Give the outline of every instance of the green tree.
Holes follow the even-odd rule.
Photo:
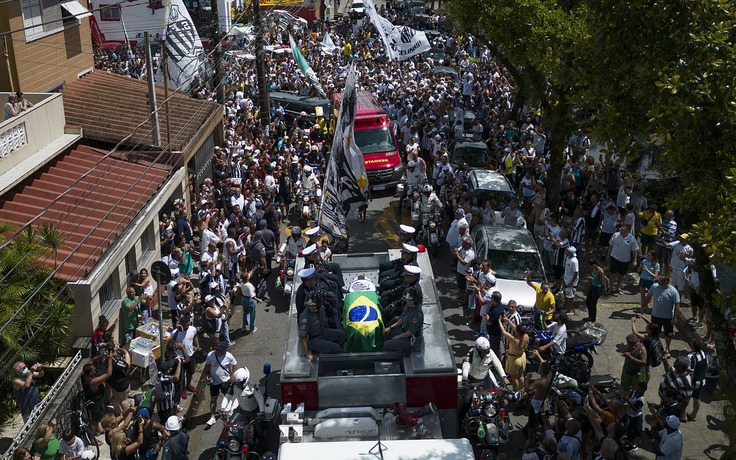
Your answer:
[[[70,321],[73,311],[73,304],[65,281],[49,277],[52,272],[46,265],[50,265],[57,249],[63,244],[63,239],[54,224],[46,223],[39,232],[29,226],[16,236],[11,242],[0,249],[0,366],[4,385],[10,385],[7,381],[11,376],[8,371],[16,360],[28,361],[36,359],[43,362],[54,361],[69,350]],[[0,223],[0,235],[11,230],[7,225]],[[4,392],[4,398],[12,398],[12,393]],[[2,402],[0,408],[12,407]],[[0,413],[0,420],[10,414]]]
[[[472,34],[489,47],[495,57],[511,74],[517,87],[517,104],[531,104],[540,106],[544,124],[550,131],[551,168],[549,172],[548,201],[551,209],[556,208],[559,198],[560,180],[564,157],[565,139],[574,127],[573,119],[574,111],[573,98],[574,88],[571,84],[575,67],[579,64],[579,43],[587,39],[585,23],[586,7],[582,2],[572,1],[534,0],[454,0],[450,6],[454,22],[460,30]]]

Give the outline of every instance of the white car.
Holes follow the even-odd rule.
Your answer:
[[[499,291],[502,296],[502,302],[506,303],[510,300],[516,300],[519,313],[532,311],[536,300],[536,292],[526,283],[525,272],[527,268],[531,271],[531,278],[533,282],[541,284],[547,280],[543,264],[532,234],[527,229],[502,225],[477,225],[471,233],[476,257],[482,260],[487,259],[491,261],[491,268],[496,274],[497,284],[491,291]]]
[[[362,16],[364,13],[364,3],[360,0],[353,0],[350,10],[350,14],[356,16]]]

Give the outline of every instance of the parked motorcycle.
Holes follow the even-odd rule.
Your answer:
[[[268,434],[276,422],[280,409],[278,401],[274,398],[268,397],[268,376],[272,370],[270,364],[266,363],[263,367],[263,371],[266,377],[266,383],[264,387],[265,412],[252,420],[243,420],[241,415],[236,411],[233,416],[223,422],[224,426],[218,441],[218,445],[215,455],[215,460],[258,460],[276,457],[267,450]]]

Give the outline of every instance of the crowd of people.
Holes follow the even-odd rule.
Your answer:
[[[581,130],[567,135],[563,176],[550,178],[550,155],[547,130],[535,107],[515,107],[515,84],[489,50],[470,35],[457,35],[446,29],[442,15],[420,16],[411,8],[390,4],[380,12],[394,23],[438,30],[433,46],[443,50],[461,78],[435,72],[432,59],[416,58],[404,62],[387,61],[382,41],[372,28],[349,17],[325,22],[323,31],[296,33],[296,38],[330,99],[345,81],[339,76],[353,63],[358,73],[358,90],[370,91],[389,113],[407,168],[407,181],[422,185],[423,204],[442,213],[457,280],[458,300],[466,309],[468,326],[478,337],[462,367],[462,378],[471,386],[497,386],[506,383],[532,393],[524,458],[616,459],[633,450],[644,434],[650,436],[659,459],[679,459],[682,451],[681,424],[697,420],[711,340],[709,318],[687,233],[680,231],[674,210],[662,208],[630,171],[605,156],[592,153],[590,141]],[[179,403],[198,392],[192,384],[195,356],[203,354],[210,383],[210,418],[206,424],[214,425],[222,409],[238,399],[245,418],[263,411],[263,396],[228,349],[234,345],[230,323],[237,306],[242,306],[242,335],[257,334],[256,315],[280,248],[291,205],[299,187],[320,187],[311,165],[322,152],[314,148],[309,136],[330,136],[325,114],[292,114],[272,103],[270,126],[263,126],[259,115],[255,63],[228,57],[223,63],[225,104],[225,142],[212,151],[213,176],[197,184],[192,176],[187,199],[176,200],[160,217],[162,257],[173,272],[164,299],[155,299],[149,273],[144,269],[131,274],[119,321],[101,317],[92,339],[92,361],[85,366],[81,384],[91,405],[92,429],[104,436],[114,459],[186,456],[186,433],[182,428]],[[578,287],[588,281],[583,321],[597,322],[599,298],[639,292],[640,307],[626,339],[621,382],[627,397],[612,401],[593,389],[583,398],[578,392],[557,400],[549,410],[558,416],[551,423],[542,406],[553,384],[554,361],[566,352],[567,326],[580,314]],[[330,242],[317,229],[291,225],[285,235],[283,257],[294,257],[301,252],[307,260],[297,298],[302,352],[307,357],[344,350],[344,337],[336,313],[344,284],[340,267],[330,262]],[[494,261],[477,259],[470,233],[476,225],[519,225],[521,216],[533,234],[553,282],[536,283],[525,274],[551,339],[540,344],[533,327],[523,324],[515,302],[495,291]],[[404,304],[386,324],[386,349],[409,353],[421,343],[421,292],[415,228],[401,225],[402,257],[381,267],[378,287],[383,305]],[[129,399],[131,355],[127,348],[138,327],[150,321],[153,301],[166,302],[171,323],[163,364],[157,369],[156,386],[133,405]],[[520,198],[497,210],[497,202],[480,202],[469,195],[467,163],[450,164],[451,146],[467,136],[483,140],[491,151],[482,168],[503,173]],[[290,56],[266,56],[270,89],[316,95]],[[692,308],[692,328],[708,327],[706,338],[694,341],[691,355],[672,358],[671,341],[681,303],[686,296]],[[12,385],[25,418],[39,396],[33,380],[42,375],[42,368],[17,363]],[[56,440],[52,422],[39,428],[35,448],[42,458],[57,458],[64,445],[79,447],[71,432]],[[136,78],[142,76],[142,56],[131,59],[99,51],[96,67]],[[193,97],[215,99],[216,89],[198,78],[189,92]],[[656,392],[648,386],[653,368],[661,366],[667,374]],[[322,33],[329,32],[339,47],[333,54],[321,52]],[[288,43],[288,30],[273,29],[267,34],[273,43]],[[527,371],[528,349],[540,364],[536,380]],[[548,197],[547,185],[560,180],[560,197]],[[471,112],[476,120],[467,133],[464,121]],[[15,458],[24,459],[31,453],[19,449]]]

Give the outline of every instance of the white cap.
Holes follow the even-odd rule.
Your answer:
[[[218,284],[216,281],[211,281],[209,284],[209,288],[212,289],[213,289],[217,288]]]
[[[215,296],[211,295],[207,295],[205,298],[205,303],[209,302],[213,300],[215,300]]]
[[[314,276],[316,272],[316,271],[314,267],[310,267],[305,269],[300,270],[298,274],[301,279],[308,279]]]
[[[302,251],[302,255],[304,256],[308,256],[316,252],[317,246],[316,244],[312,244],[308,246],[303,250]]]
[[[400,228],[400,232],[404,234],[412,234],[416,233],[416,229],[413,227],[408,225],[402,224],[398,227]]]
[[[417,276],[421,275],[421,270],[418,266],[410,265],[406,265],[404,268],[404,273],[413,275]]]
[[[404,243],[402,246],[402,252],[414,253],[418,253],[419,251],[417,247],[409,244]]]
[[[308,229],[303,232],[306,236],[312,236],[319,235],[320,233],[320,227],[313,227]]]
[[[489,272],[488,276],[487,274],[486,277],[486,278],[490,284],[495,285],[497,282],[495,275],[494,275]]]
[[[576,255],[577,250],[576,247],[572,246],[570,246],[566,248],[566,251],[573,255]]]

